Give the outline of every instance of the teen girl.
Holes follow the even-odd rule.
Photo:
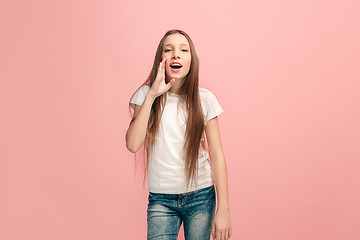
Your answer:
[[[152,70],[147,80],[133,95],[129,104],[134,110],[133,118],[126,133],[126,146],[133,153],[137,152],[144,143],[147,154],[146,169],[148,173],[148,186],[149,190],[147,216],[147,239],[158,240],[176,240],[182,221],[184,224],[184,234],[186,240],[209,240],[211,234],[215,240],[227,240],[232,236],[228,198],[227,170],[219,132],[217,116],[223,111],[214,95],[208,90],[199,86],[198,76],[199,72],[199,61],[192,40],[184,31],[174,29],[167,32],[160,41],[156,53]],[[205,144],[204,133],[207,139],[209,152]]]

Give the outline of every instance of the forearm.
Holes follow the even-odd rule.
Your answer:
[[[218,204],[218,209],[229,209],[228,194],[228,184],[227,169],[225,159],[222,157],[212,160],[211,163],[213,172],[216,188]]]
[[[139,112],[137,115],[130,124],[126,134],[126,145],[129,150],[134,153],[137,152],[143,143],[145,139],[147,130],[148,122],[151,110],[152,105],[155,99],[155,97],[149,94],[147,94]]]

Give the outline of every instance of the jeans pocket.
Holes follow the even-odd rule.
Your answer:
[[[213,184],[212,186],[204,188],[205,189],[199,190],[201,191],[208,194],[209,193],[216,191],[215,190],[215,188]]]
[[[148,200],[149,202],[154,200],[154,196],[150,191],[148,195]]]
[[[215,192],[215,189],[213,184],[212,186],[201,189],[196,192],[194,196],[195,197],[198,199],[201,199],[206,201],[211,198],[212,198]]]
[[[208,197],[212,197],[215,193],[215,189],[214,185],[212,185],[208,192],[209,192],[210,196]]]

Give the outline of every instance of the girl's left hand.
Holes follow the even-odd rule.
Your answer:
[[[232,234],[231,224],[230,217],[230,213],[229,209],[223,208],[219,208],[221,209],[217,209],[217,211],[215,215],[214,220],[212,224],[212,232],[211,234],[213,238],[213,240],[226,240],[230,238]]]

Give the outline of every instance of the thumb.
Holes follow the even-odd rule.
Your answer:
[[[212,238],[214,240],[215,240],[215,227],[213,223],[211,232]]]
[[[174,78],[170,80],[166,85],[169,89],[170,89],[175,82],[175,79]]]

